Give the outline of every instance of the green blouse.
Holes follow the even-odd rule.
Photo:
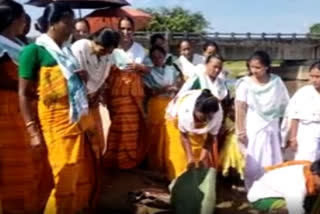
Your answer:
[[[41,67],[52,67],[57,65],[57,62],[45,48],[36,44],[32,43],[24,48],[21,53],[19,57],[19,77],[24,79],[31,80],[36,80]]]

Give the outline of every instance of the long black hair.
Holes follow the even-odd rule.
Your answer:
[[[65,16],[70,15],[74,15],[74,13],[72,9],[68,4],[61,2],[55,2],[48,4],[45,9],[42,16],[39,19],[38,17],[36,28],[38,30],[42,33],[43,33],[47,32],[50,26],[58,22]]]
[[[12,0],[0,0],[0,32],[1,32],[11,25],[14,20],[20,17],[25,13],[25,12],[22,5]]]
[[[312,173],[312,174],[320,176],[320,160],[315,160],[317,161],[314,161],[311,165],[310,169]]]
[[[118,32],[116,32],[109,28],[103,28],[101,29],[90,36],[90,40],[91,40],[98,44],[103,46],[104,47],[108,48],[112,47],[116,48],[118,46],[120,39],[119,39],[120,37]]]
[[[267,72],[268,73],[272,72],[271,71],[271,64],[272,62],[270,57],[268,53],[264,51],[260,50],[259,51],[255,51],[249,58],[246,63],[247,68],[250,74],[251,74],[250,67],[249,65],[250,61],[254,60],[258,60],[260,63],[266,67],[268,67]]]
[[[199,97],[197,99],[195,105],[195,110],[200,112],[206,115],[210,115],[217,112],[219,109],[219,102],[217,98],[212,94],[210,90],[206,89],[203,89]]]

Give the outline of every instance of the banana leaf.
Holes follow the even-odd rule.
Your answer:
[[[177,179],[172,189],[171,196],[171,203],[174,210],[176,214],[213,214],[216,202],[216,170],[213,168],[194,168],[190,169],[183,174],[179,177]]]

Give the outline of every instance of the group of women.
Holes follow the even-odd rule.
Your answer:
[[[0,0],[0,6],[0,42],[0,134],[0,203],[4,213],[90,213],[95,207],[99,192],[101,166],[108,169],[130,169],[138,167],[146,160],[149,169],[165,174],[169,180],[175,179],[188,169],[199,166],[212,167],[222,166],[224,173],[231,167],[236,168],[244,177],[247,190],[264,174],[264,167],[283,162],[281,144],[281,120],[287,131],[288,147],[297,148],[296,160],[312,160],[319,159],[320,77],[320,63],[313,64],[310,70],[311,84],[299,90],[290,101],[287,90],[280,77],[271,73],[271,60],[266,52],[257,51],[247,61],[249,75],[242,78],[236,83],[235,108],[235,117],[230,91],[226,83],[227,72],[223,70],[223,59],[215,42],[205,43],[203,55],[192,55],[192,43],[186,40],[180,43],[180,57],[176,58],[170,53],[165,38],[157,33],[151,39],[151,47],[147,56],[144,48],[134,40],[134,22],[130,17],[124,17],[119,20],[118,32],[105,28],[89,35],[90,27],[86,20],[80,20],[74,25],[74,13],[68,5],[61,3],[51,3],[45,9],[42,16],[37,20],[37,29],[42,33],[34,42],[26,46],[17,38],[24,34],[27,17],[21,4],[10,0]],[[111,123],[106,143],[101,119],[106,116],[98,110],[102,105],[109,110]],[[238,142],[246,149],[245,155],[240,152]],[[223,146],[222,132],[227,133],[226,142]],[[222,155],[218,160],[218,149]]]

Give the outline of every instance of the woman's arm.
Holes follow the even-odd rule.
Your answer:
[[[213,147],[217,142],[217,137],[209,133],[206,138],[205,143],[202,149],[199,160],[201,165],[201,163],[208,167],[209,163],[209,159],[208,155],[213,151]],[[215,155],[214,153],[213,155]]]
[[[123,71],[128,72],[137,72],[137,71],[142,73],[146,73],[150,72],[151,68],[143,64],[137,63],[131,63],[126,65],[128,66],[124,69],[123,70]]]
[[[36,96],[33,91],[34,81],[19,78],[19,99],[20,109],[25,122],[26,127],[31,139],[31,145],[33,146],[37,146],[43,143],[43,139],[38,118],[33,108],[32,107],[32,102]]]
[[[298,144],[297,140],[297,136],[299,124],[299,120],[297,119],[292,119],[291,122],[289,133],[289,139],[287,145],[287,147],[289,147],[295,150],[297,149]]]
[[[188,163],[188,168],[193,167],[195,166],[194,159],[192,151],[192,149],[190,141],[188,134],[189,133],[184,133],[180,131],[180,136],[183,148],[186,154]]]
[[[244,144],[247,145],[247,140],[248,142],[246,131],[246,116],[248,107],[246,103],[241,101],[236,101],[235,104],[235,111],[236,127],[236,131],[239,141]]]

